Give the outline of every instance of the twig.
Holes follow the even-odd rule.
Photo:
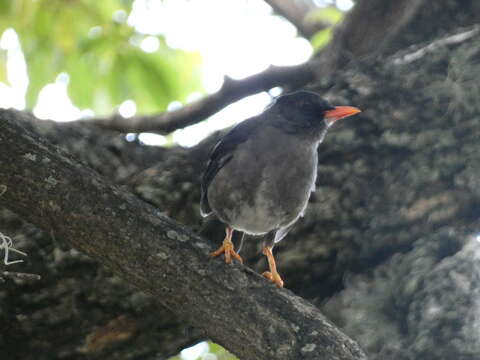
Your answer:
[[[326,22],[309,20],[307,15],[312,11],[315,10],[315,7],[310,7],[307,2],[287,0],[265,0],[266,3],[270,5],[277,14],[284,17],[297,28],[298,31],[303,37],[310,38],[319,31],[333,25]]]
[[[5,271],[1,273],[0,278],[1,279],[9,278],[14,279],[29,281],[36,281],[41,279],[41,276],[37,274],[28,273],[14,272]]]
[[[429,44],[420,48],[417,47],[411,48],[396,54],[392,56],[393,60],[390,62],[394,65],[403,65],[408,64],[420,59],[424,56],[435,51],[441,47],[455,45],[463,42],[478,34],[480,31],[480,25],[475,25],[468,30],[454,35],[450,35],[432,42]]]
[[[13,247],[13,242],[11,238],[7,236],[0,232],[0,250],[2,250],[3,248],[4,254],[4,264],[8,266],[9,265],[22,262],[25,260],[19,260],[9,261],[9,251],[11,251],[24,256],[27,256],[27,254],[21,251],[14,248]]]
[[[223,85],[217,93],[207,96],[199,100],[174,111],[153,115],[145,115],[128,118],[124,118],[118,115],[108,118],[100,118],[89,120],[81,120],[89,123],[93,122],[99,126],[124,132],[153,132],[163,134],[167,134],[179,129],[199,122],[214,114],[226,106],[242,98],[262,91],[266,91],[274,87],[287,84],[298,87],[303,85],[312,79],[312,72],[310,68],[311,64],[305,63],[300,65],[280,67],[272,66],[264,71],[241,80],[236,80],[226,77]]]

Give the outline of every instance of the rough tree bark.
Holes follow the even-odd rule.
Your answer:
[[[319,152],[320,165],[317,191],[303,220],[277,249],[279,266],[286,280],[286,287],[312,301],[349,335],[359,341],[371,359],[478,359],[480,355],[478,336],[479,283],[480,275],[478,242],[480,201],[479,115],[480,37],[477,30],[458,28],[475,22],[474,1],[455,2],[446,0],[444,11],[435,4],[433,21],[425,21],[427,9],[412,21],[415,31],[404,29],[395,45],[439,38],[444,29],[452,33],[472,33],[457,42],[437,42],[438,46],[425,47],[427,43],[386,58],[355,63],[342,72],[315,81],[311,86],[339,104],[353,104],[364,110],[360,118],[345,121],[332,130]],[[29,253],[28,262],[10,266],[8,270],[38,273],[44,277],[39,282],[9,281],[1,285],[0,350],[3,358],[109,358],[124,359],[164,357],[187,344],[203,338],[204,334],[183,328],[184,321],[157,307],[151,299],[131,289],[91,260],[67,247],[63,241],[24,222],[6,209],[0,219],[0,231],[13,238],[17,247]],[[127,187],[171,217],[193,228],[198,227],[198,179],[208,150],[218,133],[193,149],[171,149],[151,148],[127,142],[118,134],[83,124],[58,124],[24,119],[27,126],[64,148],[111,180]],[[265,266],[254,241],[247,241],[246,262],[258,269]],[[214,225],[205,232],[212,239],[222,239],[221,230]]]

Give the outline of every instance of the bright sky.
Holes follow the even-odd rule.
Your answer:
[[[270,7],[263,0],[237,1],[213,0],[166,0],[162,2],[147,0],[137,0],[128,21],[141,33],[156,35],[161,34],[166,35],[167,43],[172,47],[201,52],[203,60],[203,82],[206,92],[212,93],[218,90],[222,84],[225,75],[236,79],[240,79],[264,70],[271,64],[278,65],[290,65],[302,63],[310,57],[312,50],[310,43],[306,40],[298,37],[295,27],[281,18],[273,15]],[[192,146],[214,130],[227,127],[262,111],[272,98],[268,94],[263,93],[242,100],[226,108],[203,123],[175,132],[174,140],[183,146]],[[148,141],[150,137],[143,136],[143,141]],[[155,47],[155,42],[151,41],[149,45]]]

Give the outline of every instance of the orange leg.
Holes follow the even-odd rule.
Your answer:
[[[215,257],[221,255],[223,253],[225,256],[225,262],[229,264],[230,262],[231,264],[231,258],[232,256],[241,263],[243,263],[243,259],[241,258],[239,254],[234,251],[234,245],[232,241],[231,240],[233,233],[233,229],[227,226],[226,231],[226,236],[220,248],[210,254],[210,256],[211,256]]]
[[[264,246],[263,250],[263,254],[267,256],[267,258],[270,270],[263,273],[262,275],[272,282],[276,284],[279,288],[283,288],[284,283],[276,269],[276,265],[271,246]]]

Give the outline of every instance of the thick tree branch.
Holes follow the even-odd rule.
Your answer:
[[[476,0],[446,0],[439,2],[425,1],[422,6],[412,20],[392,39],[388,45],[385,54],[390,55],[414,44],[429,42],[433,41],[443,35],[457,33],[459,28],[468,27],[480,22],[480,3]]]
[[[460,27],[470,26],[480,21],[480,2],[473,0],[446,0],[442,2],[428,2],[424,0],[359,0],[341,23],[335,29],[334,36],[328,45],[318,56],[320,61],[316,73],[319,77],[330,74],[352,60],[358,61],[375,58],[380,58],[416,44],[434,40],[441,35],[454,32]]]
[[[365,359],[365,355],[357,344],[338,330],[312,305],[287,290],[280,290],[269,284],[257,274],[242,266],[229,267],[222,262],[208,259],[208,245],[200,238],[132,195],[106,184],[98,174],[69,157],[66,153],[44,141],[21,126],[15,117],[15,112],[0,110],[0,140],[2,144],[0,178],[0,185],[6,186],[6,190],[0,199],[0,203],[32,223],[64,240],[109,268],[130,283],[152,295],[162,304],[206,333],[213,340],[223,345],[243,359]]]
[[[426,0],[407,0],[403,1],[391,0],[374,0],[372,1],[357,1],[353,9],[348,13],[343,21],[336,29],[333,38],[319,56],[322,65],[317,69],[317,76],[333,73],[336,69],[340,68],[353,59],[359,60],[381,55],[399,33],[417,14]]]
[[[174,111],[153,115],[146,115],[129,118],[124,118],[119,115],[108,118],[101,118],[87,121],[92,122],[100,126],[124,132],[154,132],[162,134],[167,134],[176,130],[199,122],[214,114],[226,106],[245,97],[262,91],[266,91],[274,87],[289,84],[301,86],[311,80],[312,73],[309,62],[296,66],[280,67],[272,66],[264,71],[241,80],[236,80],[226,77],[222,88],[216,93],[205,97],[199,100]]]

